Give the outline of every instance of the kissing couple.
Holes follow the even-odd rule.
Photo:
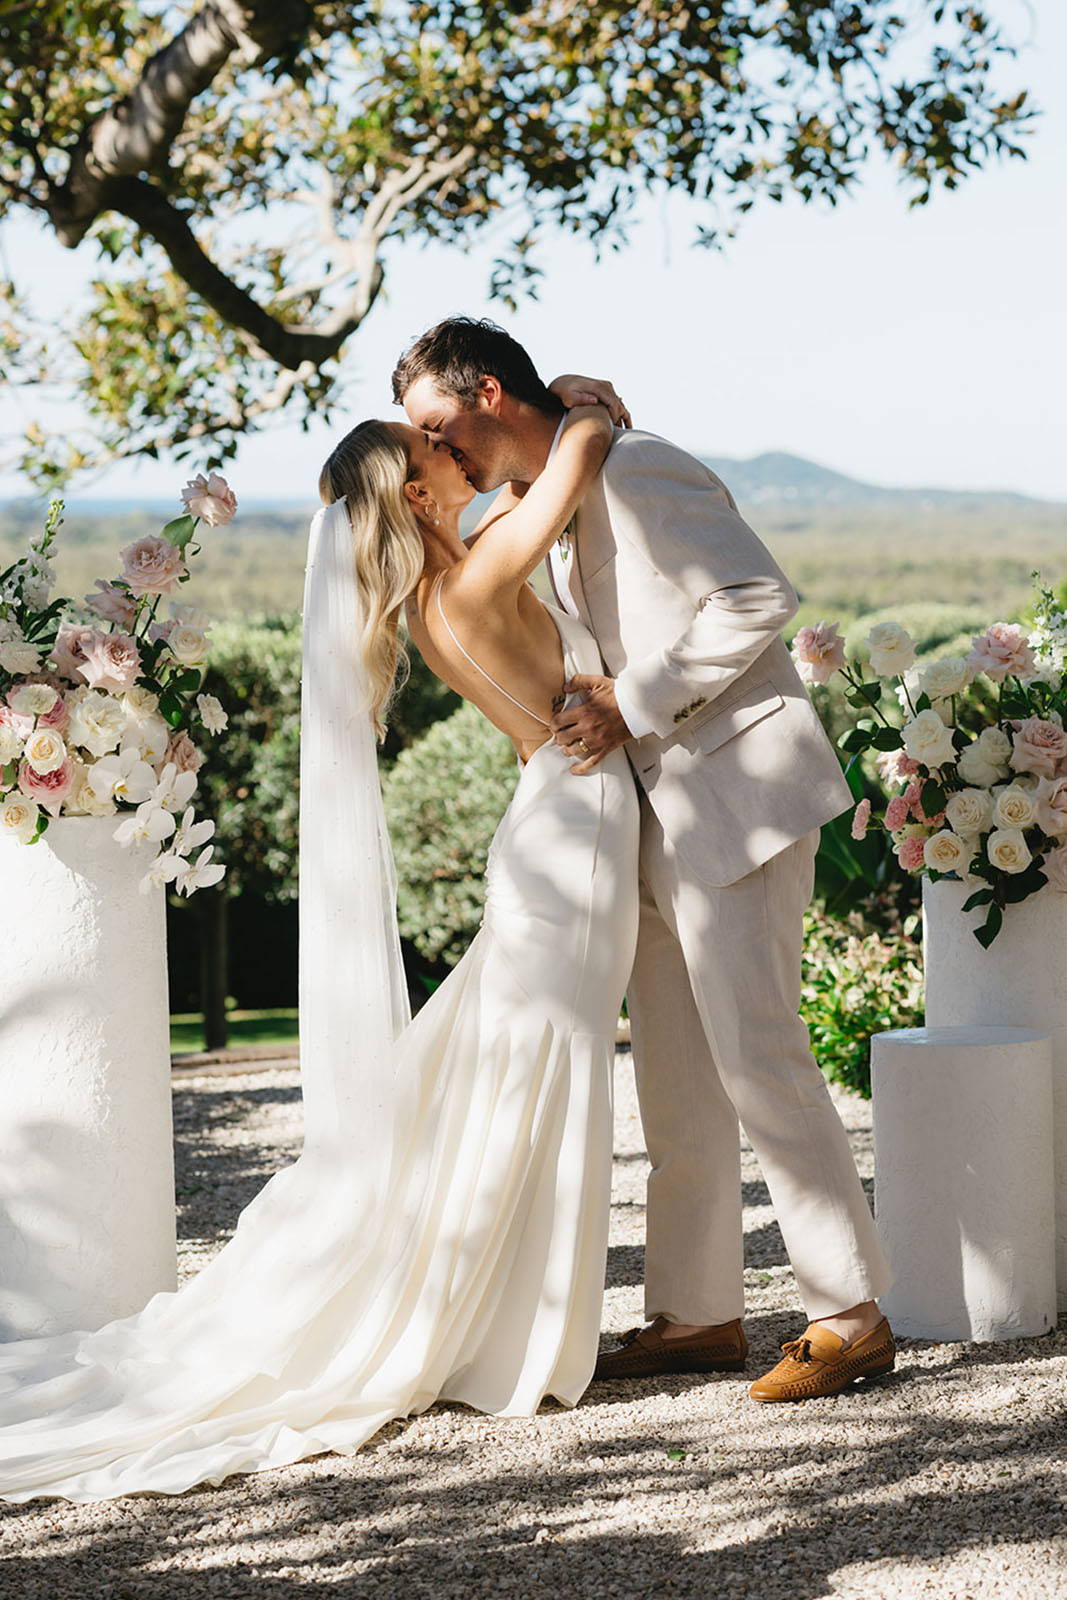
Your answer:
[[[806,1400],[893,1367],[894,1338],[876,1303],[890,1279],[846,1138],[798,1015],[802,928],[820,825],[850,805],[850,793],[780,634],[797,606],[791,587],[714,473],[670,442],[637,430],[611,385],[573,376],[545,387],[525,350],[494,324],[453,317],[425,333],[399,360],[393,386],[409,422],[364,421],[337,444],[323,470],[306,571],[301,729],[300,1028],[305,1140],[300,1160],[276,1174],[242,1214],[231,1242],[188,1285],[101,1329],[0,1346],[0,1497],[16,1502],[53,1494],[82,1502],[147,1491],[170,1493],[330,1451],[353,1453],[386,1423],[447,1399],[498,1415],[532,1414],[547,1395],[574,1406],[590,1384],[668,1373],[739,1371],[745,1366],[739,1122],[761,1161],[809,1324],[749,1391],[757,1401]],[[429,667],[513,740],[522,774],[488,855],[484,921],[466,956],[411,1020],[396,928],[395,885],[375,752],[402,661],[401,615]],[[613,1038],[625,994],[648,1158],[646,1324],[597,1357],[610,1202]],[[500,490],[467,540],[459,520],[476,491]],[[544,605],[528,581],[546,557],[558,604]]]

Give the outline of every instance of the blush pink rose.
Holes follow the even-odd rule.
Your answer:
[[[1041,778],[1034,792],[1036,819],[1045,834],[1055,837],[1067,837],[1067,776],[1051,778]]]
[[[103,620],[113,623],[126,630],[133,629],[137,614],[137,601],[127,590],[114,583],[98,579],[95,584],[98,592],[87,594],[84,598],[85,607]]]
[[[70,793],[74,783],[75,769],[73,760],[68,756],[61,766],[48,773],[38,773],[25,761],[20,762],[18,774],[18,786],[22,793],[36,801],[54,816],[58,815],[63,802]]]
[[[1035,717],[1013,722],[1013,750],[1008,762],[1015,772],[1030,773],[1049,778],[1053,777],[1060,762],[1067,758],[1067,733],[1056,723]]]
[[[205,755],[193,743],[186,732],[180,732],[172,735],[163,758],[164,763],[173,763],[179,773],[190,771],[196,773],[204,763]]]
[[[845,644],[838,634],[839,624],[821,621],[814,627],[802,627],[793,639],[793,653],[802,681],[811,684],[824,684],[845,664]]]
[[[1061,846],[1044,857],[1041,868],[1042,872],[1050,884],[1058,891],[1067,893],[1067,846]]]
[[[983,672],[994,681],[1000,682],[1010,675],[1025,679],[1036,673],[1036,662],[1026,631],[1017,625],[1004,622],[996,622],[984,634],[974,637],[967,662],[974,672]]]
[[[176,618],[153,622],[148,628],[148,636],[151,642],[168,641],[170,636],[178,625]]]
[[[56,642],[49,656],[55,664],[60,674],[69,681],[77,683],[85,681],[81,670],[84,663],[86,646],[101,635],[97,629],[84,625],[63,624],[59,629]]]
[[[138,648],[134,639],[125,633],[97,634],[95,640],[85,646],[82,673],[90,687],[118,694],[132,687],[141,671],[142,665]]]
[[[887,785],[894,784],[918,773],[919,767],[917,762],[902,749],[885,752],[879,752],[876,762],[883,781]]]
[[[206,477],[200,473],[186,485],[181,494],[181,499],[187,514],[199,518],[211,526],[221,526],[231,522],[237,510],[237,497],[221,473],[212,472]]]
[[[885,825],[888,831],[894,832],[905,825],[909,819],[910,809],[906,796],[902,795],[895,795],[888,802],[885,815]]]
[[[923,835],[916,834],[907,836],[896,849],[898,859],[903,869],[910,872],[917,872],[924,864],[925,839]]]
[[[871,814],[871,802],[869,798],[864,798],[857,805],[853,815],[851,827],[851,838],[857,841],[862,840],[866,835],[870,824]]]
[[[133,542],[120,552],[123,565],[121,576],[136,597],[151,594],[169,595],[176,589],[180,579],[187,574],[187,569],[179,549],[169,541],[157,535],[147,535]]]

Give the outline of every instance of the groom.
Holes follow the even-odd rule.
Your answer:
[[[749,1392],[759,1401],[798,1400],[837,1392],[861,1376],[888,1370],[895,1356],[892,1335],[875,1302],[890,1278],[845,1135],[799,1017],[802,915],[810,897],[820,826],[850,804],[850,792],[779,632],[797,609],[795,593],[718,478],[696,459],[654,435],[619,429],[601,474],[549,561],[559,603],[590,626],[610,675],[578,678],[586,703],[558,716],[553,732],[581,775],[622,745],[633,767],[641,803],[641,923],[628,999],[641,1115],[652,1169],[648,1187],[645,1326],[599,1357],[598,1379],[737,1369],[745,1363],[739,1119],[762,1166],[810,1324]],[[555,449],[564,405],[540,380],[526,351],[494,324],[456,317],[430,328],[400,359],[392,382],[412,424],[445,441],[479,491],[505,486],[490,515],[521,497]],[[556,381],[571,404],[589,383]]]

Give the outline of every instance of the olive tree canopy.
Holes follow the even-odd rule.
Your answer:
[[[1020,154],[1019,131],[1031,114],[1024,92],[1004,96],[997,58],[1010,51],[992,19],[975,7],[918,0],[482,0],[128,0],[0,0],[0,218],[29,210],[68,248],[94,249],[99,264],[88,299],[62,328],[36,325],[27,283],[0,282],[0,351],[10,381],[79,391],[90,425],[84,438],[54,440],[30,424],[20,463],[43,484],[112,457],[167,450],[226,458],[242,433],[284,410],[327,415],[346,345],[376,302],[390,255],[407,239],[471,240],[490,224],[500,244],[490,289],[506,303],[537,284],[536,243],[547,227],[560,225],[588,238],[595,252],[621,245],[637,198],[654,187],[693,195],[698,241],[717,243],[759,199],[839,197],[877,151],[891,156],[913,204],[1003,153]]]

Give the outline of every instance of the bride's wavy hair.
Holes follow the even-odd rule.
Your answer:
[[[353,534],[353,557],[361,608],[361,651],[368,681],[367,706],[379,740],[385,735],[385,715],[396,691],[406,679],[410,667],[399,629],[401,606],[417,585],[425,564],[425,552],[414,511],[403,489],[413,475],[406,448],[384,422],[370,419],[356,426],[338,442],[323,466],[319,482],[320,499],[326,505],[345,500]]]

